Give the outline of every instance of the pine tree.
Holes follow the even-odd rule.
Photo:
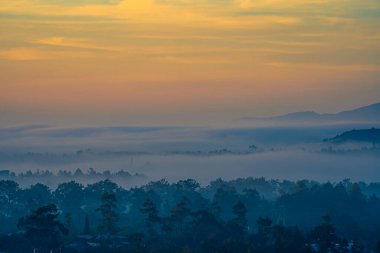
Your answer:
[[[119,218],[119,216],[117,212],[117,201],[116,197],[114,193],[104,193],[101,198],[101,203],[100,207],[95,210],[100,212],[102,216],[100,225],[98,226],[99,231],[111,234],[117,233],[118,229],[116,225],[116,224]]]
[[[147,215],[146,220],[146,225],[150,233],[153,234],[154,232],[154,227],[156,223],[160,221],[160,218],[158,214],[158,211],[154,203],[149,199],[145,200],[145,201],[140,209],[140,210],[143,214]]]
[[[328,252],[333,250],[336,243],[340,241],[336,233],[336,230],[332,223],[330,218],[327,214],[322,217],[324,222],[320,225],[316,227],[309,233],[308,238],[309,236],[309,241],[318,243],[320,250],[320,252]]]
[[[59,212],[58,208],[54,204],[50,204],[36,209],[28,216],[20,218],[17,226],[21,229],[25,231],[25,236],[29,239],[31,243],[34,248],[43,248],[43,250],[47,250],[58,249],[60,242],[60,235],[68,235],[68,229],[58,220]]]
[[[238,225],[245,230],[247,226],[247,216],[246,218],[247,213],[247,209],[245,205],[240,201],[234,205],[233,208],[233,214],[235,215],[234,222]]]

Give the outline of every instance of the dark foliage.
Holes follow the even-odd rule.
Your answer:
[[[380,252],[380,214],[379,184],[352,183],[348,180],[338,183],[319,183],[305,180],[296,182],[246,178],[227,182],[220,179],[212,182],[207,187],[202,187],[194,180],[185,180],[170,184],[164,180],[150,183],[144,186],[127,190],[108,180],[102,181],[84,186],[76,182],[63,183],[53,191],[41,183],[22,190],[14,181],[0,181],[0,252],[30,252],[34,249],[38,249],[42,252],[64,248],[64,252],[145,252],[242,253],[311,253],[338,253]]]
[[[35,210],[33,210],[31,214],[25,217],[20,218],[18,223],[18,227],[24,232],[25,237],[29,242],[32,247],[35,248],[47,251],[51,249],[56,249],[61,246],[59,241],[60,235],[67,235],[68,231],[66,227],[58,220],[59,213],[57,207],[53,204],[43,206]]]

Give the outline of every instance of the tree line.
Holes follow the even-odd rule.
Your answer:
[[[9,180],[0,181],[0,252],[63,252],[213,252],[217,253],[232,252],[255,252],[259,253],[302,252],[380,252],[380,200],[375,193],[378,189],[378,184],[353,183],[348,180],[337,183],[321,183],[305,180],[296,182],[247,178],[228,181],[216,180],[203,187],[197,182],[191,179],[170,183],[164,180],[149,183],[143,186],[125,190],[108,179],[86,186],[74,181],[63,183],[53,190],[42,184],[37,184],[27,188],[20,188],[16,182]]]

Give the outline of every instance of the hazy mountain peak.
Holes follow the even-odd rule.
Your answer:
[[[375,104],[369,105],[350,110],[348,110],[333,114],[322,114],[312,111],[305,111],[289,113],[281,115],[270,117],[246,117],[242,119],[249,120],[258,120],[281,121],[295,122],[304,121],[319,121],[323,122],[328,121],[328,122],[335,121],[341,121],[364,122],[380,122],[380,102]]]

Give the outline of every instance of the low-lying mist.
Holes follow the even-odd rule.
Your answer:
[[[380,181],[380,152],[378,148],[369,143],[338,145],[323,143],[322,139],[334,137],[339,132],[361,126],[333,125],[314,127],[284,127],[225,129],[164,127],[160,128],[150,127],[122,127],[61,129],[47,126],[35,126],[0,129],[0,169],[9,170],[19,173],[25,171],[49,170],[56,174],[60,170],[74,171],[79,168],[86,172],[90,167],[100,172],[108,170],[112,172],[124,170],[132,174],[144,174],[145,180],[118,182],[125,187],[130,187],[151,180],[166,179],[172,182],[192,177],[204,185],[215,178],[231,179],[242,177],[264,177],[274,179],[287,179],[291,180],[306,179],[322,181],[338,181],[348,178],[355,181]]]
[[[191,178],[195,179],[201,183],[206,184],[210,181],[217,178],[230,179],[241,177],[264,177],[274,179],[287,179],[291,180],[308,179],[322,181],[339,181],[348,178],[354,181],[364,181],[371,182],[380,180],[379,166],[380,164],[380,156],[372,155],[337,155],[325,154],[296,150],[284,150],[242,155],[188,156],[190,155],[147,155],[126,157],[100,158],[90,161],[66,164],[64,165],[45,165],[29,163],[11,164],[2,166],[13,171],[25,171],[29,169],[34,170],[38,169],[56,172],[59,170],[69,170],[73,171],[77,168],[81,168],[84,172],[90,168],[94,168],[99,171],[104,171],[106,170],[115,171],[123,169],[133,174],[138,173],[145,175],[148,180],[158,180],[164,178],[172,182],[182,179]],[[130,180],[128,186],[135,185]],[[145,182],[140,180],[141,183]]]

